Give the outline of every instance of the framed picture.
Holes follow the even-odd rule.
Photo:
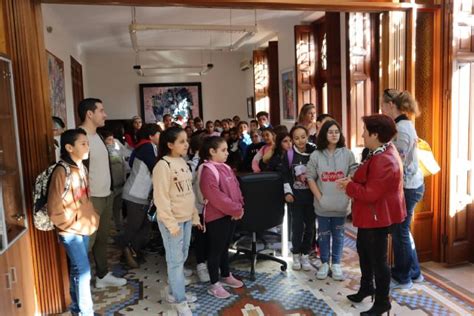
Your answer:
[[[191,82],[189,83],[164,83],[142,84],[139,85],[140,92],[141,114],[145,123],[155,123],[163,120],[164,114],[170,114],[175,118],[180,114],[185,122],[189,118],[202,117],[202,95],[200,82]]]
[[[46,51],[47,55],[48,74],[50,94],[50,102],[52,111],[52,115],[61,118],[65,125],[67,126],[67,120],[65,96],[65,83],[64,66],[64,62],[60,59],[48,51]]]
[[[282,96],[282,100],[283,120],[292,121],[296,120],[296,100],[295,96],[296,90],[295,83],[294,68],[283,70],[281,72]]]
[[[255,110],[254,101],[254,97],[248,97],[247,100],[247,112],[248,118],[255,118]]]

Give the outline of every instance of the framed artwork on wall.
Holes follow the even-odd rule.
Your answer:
[[[164,114],[170,114],[175,118],[180,114],[186,122],[188,118],[201,117],[202,119],[203,111],[201,86],[201,82],[190,82],[188,83],[163,83],[139,84],[140,94],[141,115],[145,123],[154,123],[163,120]]]
[[[295,94],[296,90],[295,83],[294,69],[292,68],[281,71],[282,96],[282,100],[283,120],[290,121],[294,121],[296,118],[296,101]]]
[[[247,112],[248,118],[255,118],[255,112],[254,97],[248,97],[247,100]]]
[[[64,66],[64,62],[60,59],[48,51],[46,51],[47,55],[48,77],[50,93],[50,100],[52,115],[61,118],[65,125],[67,126],[67,117],[65,97],[65,83]]]

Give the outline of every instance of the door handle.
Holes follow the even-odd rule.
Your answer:
[[[12,289],[12,285],[10,273],[5,273],[6,281],[6,288],[7,290],[11,290]]]
[[[17,277],[16,268],[14,267],[10,267],[10,271],[11,283],[16,283],[17,281]]]

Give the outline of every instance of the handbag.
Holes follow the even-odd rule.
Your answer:
[[[425,140],[418,138],[417,146],[418,150],[417,155],[418,153],[418,158],[419,166],[422,171],[424,177],[436,174],[440,171],[440,167],[436,160],[434,156],[431,148],[429,144]]]

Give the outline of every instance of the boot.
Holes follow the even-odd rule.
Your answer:
[[[391,305],[389,297],[382,297],[376,296],[374,305],[367,311],[361,313],[360,315],[369,316],[376,316],[381,315],[387,312],[387,316],[388,315],[391,308]]]
[[[373,287],[361,287],[358,292],[354,294],[348,295],[347,296],[348,299],[353,302],[358,303],[362,302],[366,297],[370,296],[371,298],[371,302],[375,301],[374,300],[374,295],[375,291]]]
[[[130,268],[134,269],[139,267],[139,265],[136,260],[136,255],[135,253],[132,248],[128,246],[124,248],[123,253],[124,258],[126,263]],[[135,254],[135,256],[133,255]]]

